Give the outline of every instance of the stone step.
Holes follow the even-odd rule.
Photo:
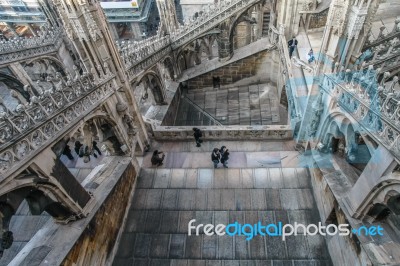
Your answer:
[[[237,222],[241,224],[255,224],[259,221],[265,224],[281,222],[285,224],[297,222],[303,224],[318,223],[319,219],[314,202],[309,173],[303,168],[294,168],[288,169],[273,168],[267,169],[142,169],[139,175],[136,187],[116,256],[112,265],[172,265],[287,265],[331,265],[324,239],[321,235],[305,235],[290,236],[284,242],[280,237],[264,236],[256,236],[248,241],[244,235],[229,236],[205,235],[203,229],[199,229],[199,235],[188,235],[188,224],[192,219],[196,220],[195,224],[227,224]]]
[[[230,151],[228,167],[233,168],[269,168],[280,167],[284,168],[305,167],[307,162],[305,157],[296,151],[289,151],[267,152],[263,151],[257,152]],[[164,151],[165,158],[162,166],[156,167],[161,169],[170,168],[214,168],[211,159],[212,147],[208,151],[204,152],[168,152]],[[151,163],[151,153],[147,153],[143,158],[142,168],[154,168]],[[221,163],[218,167],[222,167]],[[220,149],[220,146],[215,147]]]
[[[119,259],[115,261],[113,265],[123,266],[125,265],[129,266],[133,265],[170,266],[267,266],[298,265],[313,266],[322,265],[327,266],[331,265],[330,260],[312,260],[314,261],[306,260],[264,260],[258,259],[250,260],[246,259],[234,260],[214,260],[206,259],[208,260],[192,259],[187,260],[185,259],[149,259],[131,258],[129,259]]]
[[[197,148],[193,137],[193,141],[153,141],[151,144],[151,150],[161,150],[165,152],[200,152],[211,153],[214,147],[220,148],[221,146],[225,146],[229,148],[230,152],[245,152],[249,153],[254,152],[274,152],[291,151],[295,151],[295,143],[293,140],[271,141],[251,141],[243,139],[239,141],[229,140],[222,140],[218,141],[214,140],[204,140],[200,147]]]
[[[301,168],[272,168],[232,169],[234,168],[226,169],[171,169],[147,169],[143,168],[139,176],[138,189],[160,188],[183,189],[226,189],[255,188],[266,189],[271,188],[275,189],[305,188],[309,187],[309,181],[307,169]]]
[[[201,189],[230,189],[232,190],[244,188],[253,189],[289,189],[294,188],[305,189],[310,187],[307,169],[301,168],[250,168],[235,169],[231,168],[225,169],[180,169],[145,169],[144,167],[140,173],[138,182],[137,189],[164,189],[168,188],[173,189],[188,189],[192,190]]]

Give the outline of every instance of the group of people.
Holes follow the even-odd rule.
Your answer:
[[[289,57],[291,58],[295,49],[296,48],[298,43],[298,42],[294,35],[293,37],[288,43],[289,53]],[[311,50],[307,53],[307,57],[308,63],[312,63],[315,59],[315,57],[313,53],[313,49],[309,49]]]
[[[75,141],[75,145],[74,149],[76,153],[80,158],[84,157],[84,162],[86,162],[90,161],[90,155],[92,155],[96,158],[102,155],[101,150],[98,148],[96,140],[92,142],[92,151],[90,151],[88,146],[83,144],[79,141]],[[74,160],[71,149],[70,149],[69,145],[66,145],[64,149],[62,154],[67,156],[69,160]],[[98,155],[96,153],[97,151]]]
[[[226,146],[222,146],[220,149],[216,148],[213,149],[213,151],[211,155],[211,159],[214,164],[214,168],[218,168],[218,164],[221,162],[224,168],[228,168],[227,164],[228,164],[229,157],[230,153]],[[152,155],[151,160],[152,165],[155,166],[162,166],[165,156],[164,152],[157,150],[155,150]],[[198,128],[193,128],[193,135],[195,139],[196,143],[196,147],[201,147],[201,143],[204,142],[200,139],[203,135],[200,129]]]
[[[228,168],[227,163],[228,165],[229,155],[229,149],[226,148],[226,146],[222,146],[221,149],[215,148],[214,148],[212,153],[211,155],[211,159],[214,164],[214,168],[218,168],[218,164],[221,162],[224,168]]]

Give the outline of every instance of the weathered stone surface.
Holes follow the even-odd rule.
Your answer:
[[[124,242],[135,242],[135,245],[120,247],[114,263],[131,263],[131,259],[146,259],[149,264],[170,262],[170,265],[264,265],[306,265],[320,262],[324,265],[331,265],[323,237],[306,237],[302,235],[288,238],[284,241],[278,236],[255,236],[247,242],[246,236],[208,236],[204,234],[204,227],[199,227],[199,236],[195,236],[196,230],[192,229],[192,235],[188,236],[188,224],[190,220],[195,219],[194,225],[205,224],[227,224],[236,222],[242,224],[255,224],[260,221],[264,224],[282,222],[283,224],[296,222],[306,224],[318,222],[318,214],[316,214],[311,191],[306,180],[299,182],[298,175],[308,174],[298,169],[265,168],[223,169],[208,169],[178,169],[159,171],[171,177],[168,186],[164,188],[158,188],[162,182],[157,180],[157,186],[150,188],[138,188],[134,196],[144,205],[132,207],[124,231]],[[274,180],[269,179],[274,174]]]
[[[184,249],[186,237],[186,235],[182,234],[173,234],[172,236],[171,234],[171,239],[169,251],[169,257],[172,258],[184,258]]]
[[[203,238],[202,259],[215,259],[217,258],[218,242],[218,236],[214,235],[215,236],[208,236],[204,235]]]
[[[64,260],[62,265],[98,265],[105,264],[105,260],[115,243],[116,238],[125,213],[123,210],[126,208],[136,175],[136,171],[130,163],[124,172],[117,173],[120,177],[114,188],[110,192],[101,209],[96,213],[91,222],[94,226],[89,226],[85,229],[77,242]],[[142,241],[138,241],[136,234],[127,232],[123,234],[120,243],[123,248],[118,250],[122,259],[131,258],[135,251],[126,249],[126,247],[132,247],[139,242],[143,244]],[[123,206],[121,209],[114,206]]]

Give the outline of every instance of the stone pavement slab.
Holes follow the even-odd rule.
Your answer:
[[[139,176],[135,193],[117,255],[113,265],[121,265],[132,263],[139,265],[257,265],[332,265],[322,236],[289,236],[285,242],[278,237],[266,236],[256,236],[248,242],[245,236],[205,236],[203,226],[199,230],[199,235],[188,235],[188,222],[195,218],[195,224],[226,224],[235,222],[254,224],[260,221],[264,223],[317,223],[319,218],[315,207],[307,171],[300,168],[240,168],[218,169],[209,168],[187,169],[178,168],[153,170],[144,168]],[[148,179],[152,181],[144,181],[140,179]]]

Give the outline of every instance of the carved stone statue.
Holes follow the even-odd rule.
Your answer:
[[[36,90],[39,94],[39,97],[42,97],[44,93],[43,88],[39,80],[37,80],[36,83]]]
[[[74,73],[75,75],[73,80],[76,82],[77,81],[80,79],[80,74],[77,66],[75,64],[73,67]]]
[[[56,77],[53,79],[55,83],[55,90],[58,91],[62,91],[65,84],[65,83],[59,72],[56,72]]]
[[[107,76],[111,74],[111,71],[110,70],[107,62],[104,62],[104,66],[105,72]]]
[[[95,69],[95,68],[92,67],[91,70],[91,72],[93,79],[94,82],[97,82],[99,79],[97,72]]]
[[[136,127],[134,125],[134,120],[130,115],[126,114],[123,116],[123,120],[127,127],[128,134],[136,134]]]

